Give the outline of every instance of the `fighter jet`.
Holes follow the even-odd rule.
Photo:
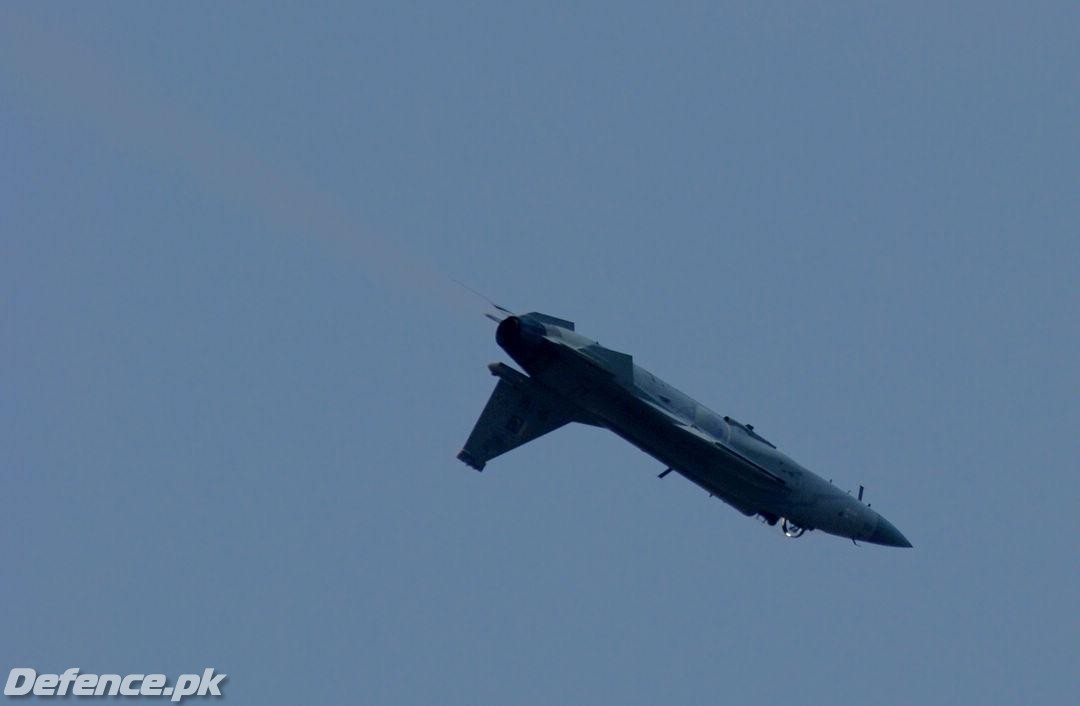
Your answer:
[[[631,355],[606,348],[576,332],[574,322],[535,312],[519,315],[498,305],[496,341],[525,373],[498,361],[487,366],[499,381],[457,458],[480,472],[490,460],[573,421],[610,430],[665,465],[660,479],[674,471],[745,515],[757,516],[770,525],[780,524],[783,534],[794,539],[813,529],[841,537],[895,547],[913,546],[896,527],[862,501],[863,488],[854,497],[795,462],[749,425],[714,412],[634,363]]]

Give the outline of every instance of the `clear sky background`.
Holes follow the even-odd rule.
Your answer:
[[[1076,3],[492,4],[7,3],[0,11],[0,670],[194,673],[209,665],[228,674],[226,702],[241,704],[704,704],[708,703],[1043,704],[1072,702],[1077,692],[1080,375],[1080,12]],[[484,364],[502,359],[481,301],[449,282],[458,277],[513,309],[560,315],[718,411],[749,422],[807,467],[845,487],[867,486],[867,499],[914,542],[912,551],[862,545],[815,532],[794,541],[721,503],[616,438],[595,428],[569,427],[492,462],[481,475],[454,459],[495,383]]]

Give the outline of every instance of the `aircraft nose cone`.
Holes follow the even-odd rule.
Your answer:
[[[872,534],[868,537],[866,541],[882,545],[906,548],[912,547],[912,545],[897,528],[884,518],[879,516],[878,524]]]

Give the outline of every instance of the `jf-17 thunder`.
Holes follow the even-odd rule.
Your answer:
[[[746,515],[757,516],[770,525],[779,523],[784,535],[794,538],[814,529],[833,535],[893,547],[913,546],[895,526],[862,501],[863,487],[856,498],[800,465],[755,431],[753,426],[714,412],[634,363],[631,355],[609,349],[577,333],[573,322],[540,313],[516,314],[495,304],[500,314],[487,316],[497,322],[496,341],[526,374],[498,361],[487,366],[499,381],[457,458],[480,472],[489,460],[572,422],[608,429],[665,465],[660,479],[674,471]]]

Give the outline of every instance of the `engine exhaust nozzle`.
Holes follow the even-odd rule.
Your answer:
[[[537,353],[546,333],[545,325],[530,319],[517,316],[509,316],[498,325],[496,332],[496,340],[499,346],[519,362],[533,358]]]

